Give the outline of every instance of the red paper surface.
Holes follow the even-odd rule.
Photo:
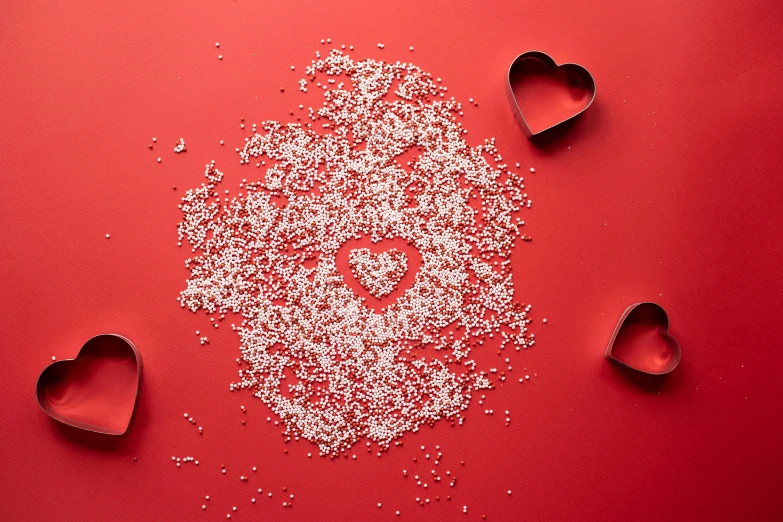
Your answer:
[[[129,520],[222,519],[236,505],[235,520],[393,520],[460,520],[603,520],[780,519],[783,513],[779,473],[783,460],[779,389],[781,268],[781,86],[782,10],[775,0],[727,4],[703,1],[511,2],[265,2],[263,1],[3,2],[0,6],[0,164],[2,168],[0,346],[2,474],[0,517],[5,520]],[[284,444],[267,408],[248,394],[227,391],[237,374],[238,338],[228,327],[209,331],[210,346],[200,346],[195,330],[208,330],[208,318],[181,310],[175,299],[185,280],[184,249],[176,248],[177,205],[184,189],[202,183],[204,164],[214,158],[230,180],[246,176],[233,151],[247,134],[238,121],[291,120],[289,110],[321,103],[316,92],[300,93],[296,83],[327,36],[336,44],[356,45],[354,56],[413,62],[443,79],[451,94],[464,101],[473,96],[480,107],[467,107],[464,123],[473,146],[494,135],[505,161],[537,169],[524,177],[534,203],[524,230],[535,239],[517,246],[513,259],[517,299],[532,304],[537,345],[514,359],[514,375],[531,374],[526,385],[513,380],[468,409],[465,426],[424,428],[380,458],[356,445],[357,461],[307,458],[309,443]],[[73,358],[84,341],[103,331],[127,335],[142,351],[145,372],[138,412],[128,437],[91,437],[53,422],[35,404],[35,381],[52,357]],[[581,62],[597,79],[597,101],[572,126],[537,145],[524,138],[504,97],[504,75],[512,58],[529,49],[542,49],[559,62]],[[663,382],[634,376],[602,357],[616,321],[630,302],[656,300],[668,310],[672,333],[683,346],[682,364]],[[456,475],[459,483],[417,488],[412,475],[431,476],[419,447],[438,445],[444,454],[438,470]],[[193,456],[201,462],[176,468],[170,456]],[[296,496],[294,509],[282,509],[283,486]],[[202,436],[182,416],[186,411],[205,429]],[[186,154],[171,151],[180,136],[187,142]],[[486,365],[502,362],[487,349]],[[504,427],[505,409],[511,410],[512,426]],[[432,499],[426,508],[415,503],[415,497]]]

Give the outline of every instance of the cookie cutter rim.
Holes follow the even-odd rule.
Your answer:
[[[514,117],[528,139],[532,138],[575,118],[588,109],[592,104],[595,99],[596,93],[596,86],[594,78],[587,68],[578,63],[568,62],[559,64],[545,52],[536,50],[530,50],[519,55],[514,59],[509,67],[506,77],[506,92],[507,98],[512,110]],[[558,67],[563,66],[574,66],[583,70],[591,88],[591,97],[586,106],[576,113],[539,131],[533,132],[525,118],[514,94],[511,79],[511,74],[517,64],[524,59],[536,59],[544,63],[550,70],[554,70]]]
[[[665,375],[676,369],[681,360],[681,347],[678,340],[669,333],[669,318],[667,313],[662,306],[654,302],[639,302],[629,305],[622,314],[615,327],[605,351],[605,358],[626,367],[638,372],[650,375],[659,376]],[[672,356],[675,360],[671,367],[664,371],[658,372],[643,370],[630,365],[616,358],[611,354],[616,338],[624,324],[627,318],[634,310],[641,306],[657,308],[662,313],[663,321],[661,325],[666,334],[673,344]]]
[[[36,385],[36,397],[39,407],[50,417],[55,420],[64,424],[90,432],[108,435],[125,435],[130,431],[133,419],[135,416],[141,391],[142,375],[142,360],[140,352],[133,342],[127,338],[119,334],[113,333],[102,333],[94,336],[84,342],[75,358],[58,360],[46,366],[39,375]],[[132,412],[128,420],[128,424],[124,431],[110,430],[93,424],[85,423],[62,417],[56,413],[47,408],[42,400],[44,385],[42,378],[48,369],[60,363],[74,362],[79,360],[83,357],[82,352],[87,345],[92,341],[103,337],[116,337],[123,341],[132,351],[135,357],[137,371],[136,392]]]

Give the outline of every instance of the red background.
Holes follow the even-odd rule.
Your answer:
[[[0,5],[0,166],[4,192],[2,197],[0,375],[2,389],[0,519],[220,519],[236,504],[238,520],[390,520],[398,508],[404,519],[456,520],[629,519],[770,519],[783,517],[780,382],[781,211],[782,11],[778,1],[715,2],[706,0],[497,2],[258,2],[240,1],[4,2]],[[308,443],[283,444],[265,406],[245,393],[229,393],[227,385],[237,377],[238,338],[227,328],[209,332],[212,345],[203,348],[193,331],[207,329],[208,318],[182,311],[174,299],[185,283],[184,250],[176,248],[177,203],[184,189],[202,183],[204,164],[214,158],[234,182],[252,171],[239,165],[233,149],[244,141],[238,121],[290,120],[287,111],[320,102],[295,84],[325,37],[356,46],[355,56],[411,61],[442,78],[454,97],[480,101],[464,118],[472,145],[494,135],[505,161],[538,169],[525,183],[534,203],[525,230],[535,241],[517,246],[513,259],[518,300],[532,303],[538,344],[515,358],[516,368],[528,367],[531,383],[512,382],[487,395],[492,418],[473,403],[464,426],[425,428],[379,459],[357,447],[358,460],[307,459]],[[145,374],[136,422],[129,436],[108,440],[82,436],[51,421],[35,404],[34,382],[52,357],[73,357],[83,342],[100,331],[129,335],[143,353]],[[583,63],[597,79],[597,101],[572,127],[537,146],[524,138],[507,105],[503,88],[505,69],[518,52],[541,48],[559,61]],[[608,363],[602,354],[615,322],[628,303],[654,299],[666,308],[684,353],[680,367],[661,384],[640,379]],[[441,472],[449,468],[459,479],[456,487],[432,485],[428,495],[401,471],[426,475],[432,466],[411,463],[421,444],[442,446]],[[448,494],[454,498],[419,508],[413,498]],[[171,455],[197,457],[201,466],[173,467]],[[283,486],[296,495],[294,509],[281,508]],[[258,486],[275,493],[251,506],[249,499]],[[182,418],[183,411],[195,416],[204,436]],[[512,427],[505,428],[499,410],[512,409]],[[184,136],[188,151],[176,156],[171,149]],[[238,479],[254,465],[260,469],[246,484]]]

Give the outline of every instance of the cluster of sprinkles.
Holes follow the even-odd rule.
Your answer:
[[[394,248],[379,254],[374,254],[367,248],[353,249],[349,254],[349,265],[355,277],[370,294],[379,299],[391,293],[396,287],[407,271],[407,254]]]
[[[194,418],[193,417],[188,415],[188,413],[184,413],[184,418],[191,424],[195,426],[196,422]],[[199,425],[198,430],[199,434],[203,434],[203,427]]]
[[[447,88],[412,63],[355,60],[336,48],[323,59],[318,52],[299,87],[306,93],[308,83],[324,96],[322,107],[305,112],[306,123],[265,122],[256,127],[238,152],[240,165],[269,165],[254,182],[243,178],[236,196],[223,189],[223,174],[213,161],[205,166],[206,182],[184,194],[178,241],[188,240],[194,255],[184,262],[191,274],[178,300],[183,308],[219,315],[215,329],[229,311],[242,315],[241,324],[230,326],[240,335],[242,368],[229,390],[248,389],[280,417],[286,441],[302,438],[318,445],[321,456],[338,457],[363,437],[376,442],[383,452],[405,433],[444,419],[458,424],[474,393],[506,379],[479,369],[469,354],[493,337],[499,341],[499,351],[534,346],[535,336],[528,331],[530,305],[515,303],[509,256],[524,223],[516,214],[532,205],[524,190],[524,179],[506,165],[491,138],[475,148],[465,143],[461,103],[446,96]],[[347,241],[368,236],[373,243],[400,237],[421,254],[422,263],[413,283],[395,302],[375,311],[353,292],[336,266],[336,254]],[[388,295],[408,268],[400,256],[374,257],[362,251],[351,254],[351,266],[364,286],[376,296]],[[408,162],[400,157],[409,150],[419,154]]]
[[[192,462],[197,466],[199,465],[199,461],[194,458],[195,457],[189,456],[184,457],[180,458],[175,456],[172,456],[172,460],[176,465],[177,468],[181,467],[181,464],[184,463]]]

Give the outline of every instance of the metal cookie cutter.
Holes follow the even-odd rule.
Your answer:
[[[668,333],[669,319],[664,309],[658,304],[651,302],[641,302],[630,305],[622,314],[606,348],[605,358],[637,371],[651,375],[665,375],[674,370],[681,360],[681,348],[679,342]]]
[[[43,370],[37,381],[36,392],[38,404],[45,413],[59,422],[88,431],[110,435],[122,435],[128,432],[137,406],[140,393],[142,376],[142,362],[140,352],[130,340],[119,334],[100,334],[88,340],[81,348],[75,359],[66,359],[52,363]]]
[[[559,65],[547,54],[541,51],[532,50],[521,54],[514,59],[509,68],[506,79],[506,90],[507,98],[516,119],[527,138],[531,138],[574,118],[586,110],[594,102],[596,91],[595,81],[589,71],[581,65],[573,63],[566,63]],[[544,128],[534,132],[525,118],[513,91],[512,78],[514,73],[522,73],[522,66],[526,60],[534,60],[542,63],[551,71],[562,70],[567,82],[580,85],[589,97],[589,101],[577,112],[548,125]]]

